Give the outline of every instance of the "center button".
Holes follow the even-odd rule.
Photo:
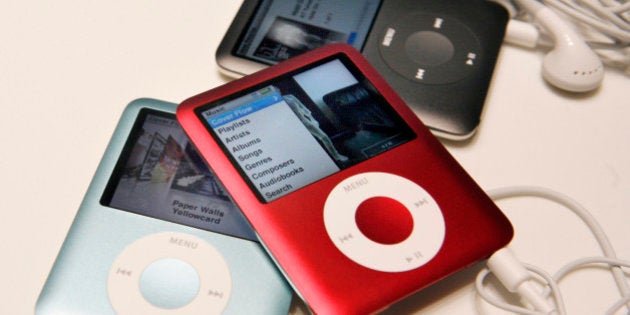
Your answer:
[[[450,61],[453,57],[455,49],[450,39],[439,33],[431,31],[422,31],[411,34],[407,39],[405,43],[405,50],[409,58],[421,65],[426,66],[436,66]]]
[[[169,258],[164,258],[151,263],[143,272],[139,280],[140,288],[143,297],[153,305],[165,309],[174,309],[182,307],[188,304],[195,298],[199,291],[200,284],[199,275],[193,266],[179,259]]]
[[[375,242],[388,245],[395,244],[402,242],[412,234],[414,224],[412,215],[406,207],[400,202],[391,198],[378,196],[367,199],[359,205],[355,214],[356,223],[358,228],[366,237]]]

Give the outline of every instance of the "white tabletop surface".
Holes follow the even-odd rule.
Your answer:
[[[2,0],[0,4],[0,105],[4,112],[0,117],[0,137],[3,148],[0,158],[1,189],[0,198],[0,271],[0,314],[31,314],[40,291],[123,109],[133,98],[150,97],[175,102],[226,82],[229,78],[219,75],[213,54],[241,2],[211,0],[167,1],[163,0],[53,1]],[[541,53],[504,45],[489,94],[482,125],[472,140],[461,143],[444,142],[447,148],[484,189],[516,185],[544,186],[568,194],[588,208],[607,232],[620,257],[630,258],[630,78],[617,71],[608,70],[603,86],[593,94],[575,95],[558,92],[543,82],[540,76]],[[572,259],[601,253],[587,229],[572,213],[549,202],[523,198],[498,203],[513,222],[516,233],[511,246],[521,259],[553,272]],[[394,306],[390,313],[456,314],[503,314],[478,300],[471,284],[480,266],[475,266],[409,298]],[[600,314],[619,297],[609,274],[598,268],[591,268],[575,274],[561,284],[570,314]]]

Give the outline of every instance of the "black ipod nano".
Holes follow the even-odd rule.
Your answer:
[[[502,6],[493,2],[480,0],[391,0],[303,1],[245,0],[217,50],[216,57],[221,70],[231,76],[243,76],[315,48],[334,42],[347,43],[361,51],[379,72],[431,130],[435,134],[447,139],[464,140],[473,135],[480,122],[486,97],[508,20],[508,13]]]

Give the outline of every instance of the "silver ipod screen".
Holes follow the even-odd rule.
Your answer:
[[[298,72],[264,84],[245,94],[200,112],[202,118],[253,188],[264,202],[268,202],[413,139],[415,135],[385,100],[369,82],[354,75],[340,59],[333,59],[302,72]]]
[[[192,145],[172,114],[147,109],[143,109],[139,115],[101,201],[103,205],[155,218],[251,240],[256,240],[255,235],[245,219]]]
[[[342,1],[330,0],[262,0],[244,33],[241,37],[240,45],[236,48],[234,54],[266,63],[275,63],[329,43],[336,42],[347,43],[361,50],[380,6],[381,0],[346,0]]]

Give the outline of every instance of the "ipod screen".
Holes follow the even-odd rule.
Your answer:
[[[233,203],[218,181],[208,168],[179,125],[173,114],[142,108],[101,200],[103,205],[155,218],[251,240],[256,240],[255,235],[241,213]]]
[[[268,202],[411,140],[416,136],[400,117],[378,92],[349,62],[340,56],[327,59],[304,70],[298,70],[257,86],[227,100],[221,100],[199,108],[196,113],[202,120],[263,202]]]
[[[240,45],[235,48],[234,55],[256,60],[269,64],[278,62],[329,43],[336,42],[347,43],[360,50],[364,43],[380,6],[381,0],[346,0],[342,1],[328,0],[294,0],[290,1],[282,0],[261,0],[240,40]]]

